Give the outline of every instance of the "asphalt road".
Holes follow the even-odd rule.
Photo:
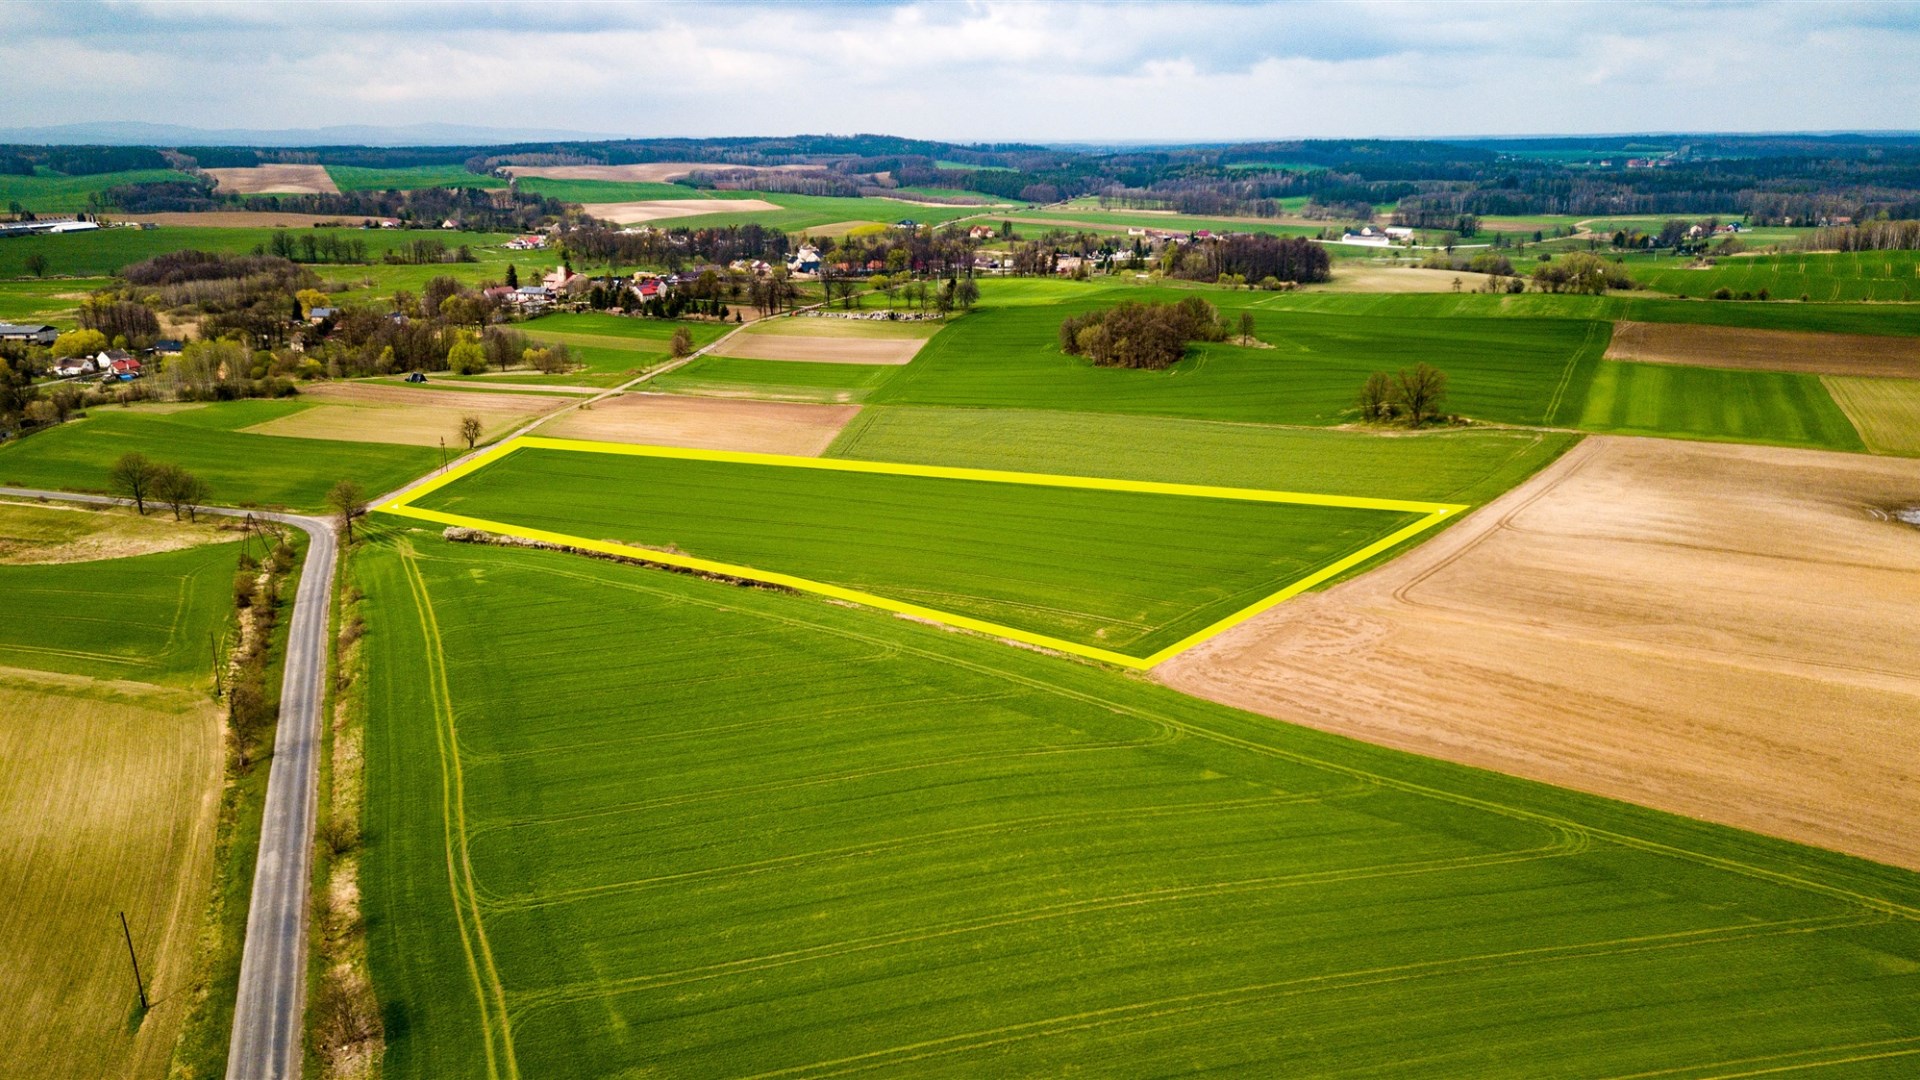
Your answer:
[[[247,927],[227,1071],[228,1080],[291,1080],[300,1076],[303,1057],[306,949],[317,793],[317,757],[328,658],[327,635],[337,548],[332,522],[321,518],[255,511],[251,516],[300,528],[311,540],[293,605],[274,750],[270,762],[263,824]],[[60,492],[0,487],[0,495],[103,505],[128,505],[127,500]],[[199,512],[242,518],[250,511],[207,507]]]

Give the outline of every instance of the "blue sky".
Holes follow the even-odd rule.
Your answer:
[[[283,2],[56,3],[0,1],[0,128],[114,120],[256,128],[437,123],[604,132],[638,136],[877,132],[964,141],[1216,141],[1305,136],[1920,129],[1920,2],[1842,3],[1477,3],[523,3]]]

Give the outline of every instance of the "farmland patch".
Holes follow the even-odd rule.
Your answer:
[[[380,509],[439,523],[495,531],[783,586],[1130,667],[1143,668],[1402,543],[1463,508],[1455,505],[1077,477],[529,439],[503,445]],[[1145,537],[1178,532],[1177,554]]]
[[[1903,627],[1920,601],[1920,550],[1905,527],[1869,513],[1920,493],[1920,463],[1770,448],[1598,438],[1410,555],[1374,573],[1270,612],[1164,666],[1155,674],[1179,689],[1293,722],[1916,868],[1920,866],[1920,789],[1905,780],[1919,767],[1910,730],[1920,708],[1920,653]]]
[[[1763,330],[1684,323],[1654,323],[1623,321],[1616,323],[1605,359],[1736,369],[1793,372],[1806,374],[1920,379],[1920,338],[1892,338],[1881,336]]]
[[[1920,455],[1920,381],[1887,379],[1829,377],[1822,380],[1835,401],[1854,425],[1868,448],[1880,453]]]
[[[203,170],[216,180],[218,193],[257,194],[268,193],[301,194],[338,193],[338,188],[325,166],[308,164],[271,164],[242,168],[218,168]]]
[[[589,408],[572,411],[542,428],[542,434],[561,438],[782,454],[813,455],[821,453],[858,412],[858,406],[734,400],[645,393],[629,393],[595,403]]]
[[[744,213],[780,211],[783,207],[761,199],[665,199],[594,203],[583,204],[582,209],[590,216],[617,224],[632,224],[721,213]]]

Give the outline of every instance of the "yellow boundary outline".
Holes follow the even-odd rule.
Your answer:
[[[1146,670],[1388,550],[1467,509],[1467,505],[994,470],[822,458],[524,436],[500,443],[373,509],[426,522],[476,529],[691,570],[780,586],[1087,658],[1134,670]],[[647,548],[591,539],[414,507],[412,502],[522,449],[540,449],[1000,483],[1375,510],[1425,515],[1420,519],[1143,658],[797,576]]]

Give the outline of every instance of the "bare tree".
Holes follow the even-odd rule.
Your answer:
[[[1253,338],[1255,321],[1251,311],[1242,311],[1239,316],[1238,323],[1238,331],[1242,346],[1251,345]]]
[[[689,330],[684,327],[679,327],[673,334],[670,345],[672,355],[676,358],[680,358],[690,355],[694,350],[693,338]]]
[[[116,494],[134,500],[138,512],[142,515],[146,514],[145,501],[151,492],[159,466],[140,453],[132,452],[120,456],[109,470],[109,485]]]
[[[151,488],[153,496],[173,510],[175,521],[179,521],[184,510],[190,519],[197,522],[197,506],[208,498],[209,485],[196,475],[177,465],[168,463],[156,466]]]
[[[353,538],[352,522],[354,518],[366,513],[366,503],[362,492],[357,484],[349,480],[340,480],[328,493],[327,504],[335,513],[342,529],[347,543],[351,545]]]
[[[1447,379],[1445,373],[1421,361],[1410,371],[1403,369],[1397,377],[1398,404],[1405,410],[1409,424],[1418,427],[1437,416],[1440,404],[1445,400]]]
[[[483,434],[483,422],[477,415],[469,414],[462,417],[459,426],[459,436],[468,446],[471,451]]]

